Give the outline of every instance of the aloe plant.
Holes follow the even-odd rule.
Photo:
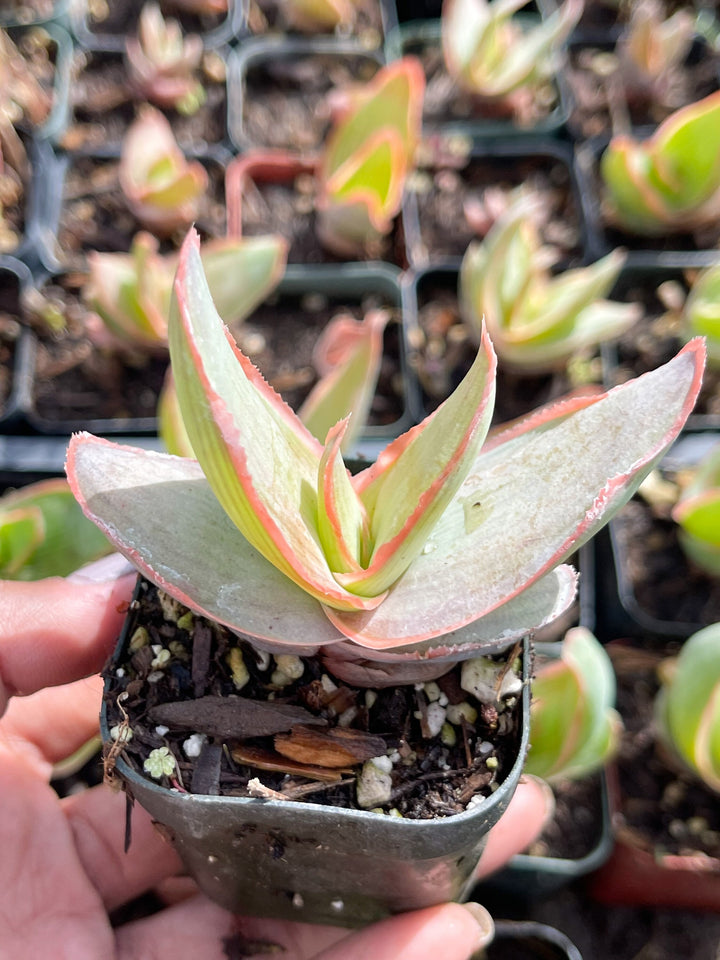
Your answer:
[[[412,166],[420,134],[425,80],[420,62],[412,57],[405,57],[379,70],[370,82],[348,90],[325,144],[318,170],[319,189],[316,207],[318,235],[325,246],[342,256],[361,256],[376,253],[379,241],[390,232],[394,218],[400,210],[405,180]]]
[[[91,252],[88,256],[88,278],[82,290],[83,299],[98,315],[107,329],[120,343],[147,351],[167,351],[167,327],[177,255],[160,255],[157,238],[142,231],[134,237],[129,254]],[[240,239],[214,239],[204,244],[202,251],[203,265],[217,310],[227,323],[236,322],[252,311],[274,287],[284,272],[287,248],[286,241],[278,236]]]
[[[165,19],[157,2],[148,2],[143,7],[139,18],[137,35],[126,37],[125,54],[128,76],[131,84],[141,97],[162,108],[175,108],[178,112],[189,115],[195,113],[205,101],[205,91],[197,76],[203,53],[203,44],[199,35],[193,34],[184,37],[179,23],[172,19]]]
[[[705,358],[702,341],[692,341],[666,366],[600,396],[578,398],[541,411],[483,444],[492,413],[496,364],[489,337],[484,336],[471,370],[452,396],[427,419],[391,443],[372,466],[350,478],[338,450],[347,424],[342,420],[331,429],[324,446],[310,434],[233,343],[213,305],[202,268],[197,236],[190,232],[181,251],[169,326],[170,353],[182,414],[197,461],[119,445],[84,433],[74,436],[68,448],[67,473],[73,490],[84,510],[143,573],[186,606],[276,650],[305,650],[350,640],[374,658],[413,662],[419,658],[462,659],[493,641],[507,644],[565,609],[575,593],[575,573],[562,562],[628,499],[680,430],[697,396]]]
[[[119,170],[120,185],[130,209],[145,228],[158,235],[166,235],[181,227],[187,227],[198,215],[200,204],[208,185],[208,175],[200,161],[188,162],[176,141],[170,124],[162,112],[145,104],[124,137]]]
[[[720,576],[720,445],[715,445],[695,469],[692,477],[682,492],[672,512],[672,517],[679,526],[679,541],[687,557],[699,567],[714,576]]]
[[[559,659],[547,659],[537,667],[533,685],[530,725],[530,748],[525,767],[526,771],[548,780],[573,779],[581,778],[599,769],[612,757],[618,746],[623,723],[615,709],[616,684],[613,665],[604,648],[586,627],[576,627],[568,631],[562,642]]]
[[[617,250],[591,265],[552,276],[547,265],[549,249],[543,245],[531,215],[531,204],[522,195],[492,227],[482,243],[471,243],[463,258],[459,279],[461,314],[477,341],[485,323],[501,363],[525,372],[542,372],[565,366],[572,355],[584,348],[592,347],[622,334],[640,317],[640,305],[614,302],[605,299],[615,282],[625,260],[624,252]]]
[[[505,100],[521,89],[532,92],[544,85],[558,66],[558,51],[579,20],[583,9],[583,0],[564,0],[552,14],[533,27],[520,24],[514,15],[528,4],[526,0],[444,0],[441,19],[443,55],[448,72],[461,88],[479,97],[492,100]]]
[[[96,526],[85,518],[65,479],[55,478],[30,484],[22,488],[5,493],[0,499],[0,577],[5,579],[33,580],[51,576],[64,576],[81,566],[110,552],[112,547]]]
[[[701,335],[706,339],[708,355],[708,364],[716,368],[720,367],[720,263],[700,271],[695,278],[681,314],[681,321],[686,338]]]
[[[662,683],[656,702],[656,716],[661,738],[672,747],[682,762],[713,791],[720,792],[720,624],[715,623],[699,631],[685,641],[676,659],[662,663],[660,672]]]
[[[678,110],[666,119],[649,139],[639,140],[627,135],[614,136],[601,159],[601,174],[604,186],[607,214],[610,220],[629,232],[650,237],[675,232],[692,232],[716,224],[720,213],[720,91]]]

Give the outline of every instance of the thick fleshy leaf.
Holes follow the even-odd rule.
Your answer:
[[[673,520],[680,526],[679,539],[683,550],[694,564],[714,576],[720,575],[720,445],[715,445],[696,468],[695,473],[680,497],[672,512]]]
[[[87,516],[95,522],[117,548],[148,578],[190,608],[238,631],[267,642],[315,646],[343,639],[324,616],[319,603],[261,556],[228,519],[196,461],[117,444],[82,433],[72,438],[68,449],[67,472],[74,493]]]
[[[169,346],[180,408],[192,447],[220,503],[247,539],[280,570],[322,601],[349,609],[364,609],[381,601],[379,596],[366,601],[349,593],[336,583],[322,549],[318,528],[317,481],[322,449],[280,397],[269,387],[255,367],[237,349],[214,308],[200,262],[197,237],[191,232],[182,247],[169,328]]]
[[[390,316],[388,310],[372,310],[359,322],[349,315],[342,315],[332,319],[321,335],[314,352],[315,365],[321,377],[299,410],[298,415],[308,429],[320,442],[324,442],[329,430],[341,419],[351,416],[344,434],[342,448],[345,452],[350,449],[366,424],[379,373],[382,356],[383,334]]]
[[[677,435],[694,405],[702,378],[704,351],[702,341],[692,341],[669,364],[598,397],[586,397],[545,409],[498,436],[482,450],[464,482],[430,534],[423,550],[376,610],[356,614],[327,610],[328,616],[347,636],[364,646],[380,649],[415,643],[457,630],[500,606],[550,570],[598,530],[628,500]]]
[[[333,573],[359,573],[367,561],[368,541],[368,522],[363,506],[354,489],[340,453],[344,433],[347,426],[347,420],[339,422],[329,431],[326,446],[320,464],[318,490],[318,527],[326,558]]]
[[[659,697],[657,716],[665,735],[674,746],[682,759],[711,789],[720,792],[720,624],[713,624],[686,640]]]
[[[353,25],[356,15],[356,8],[353,0],[283,0],[282,11],[289,24],[299,30],[310,33],[325,31],[333,31],[340,26],[348,29]]]
[[[354,592],[372,596],[390,587],[405,570],[423,548],[428,536],[465,477],[487,434],[494,404],[496,359],[489,338],[484,334],[474,363],[459,386],[447,400],[420,424],[389,445],[374,465],[356,476],[353,483],[368,514],[372,552],[366,568],[358,573],[338,576],[338,580]]]
[[[7,493],[0,500],[0,576],[11,579],[33,580],[51,576],[65,576],[81,566],[110,552],[110,546],[97,528],[87,521],[64,478],[55,478],[37,482]]]
[[[531,746],[526,765],[527,771],[545,779],[578,778],[597,770],[606,762],[617,745],[622,722],[614,709],[616,688],[613,665],[603,647],[590,631],[582,626],[568,630],[561,647],[559,659],[547,661],[537,668],[533,684],[533,701],[531,709]]]

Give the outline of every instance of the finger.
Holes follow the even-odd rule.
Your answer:
[[[465,960],[491,940],[493,928],[489,914],[477,904],[467,905],[447,904],[393,917],[357,932],[350,932],[339,928],[261,919],[235,918],[200,896],[141,921],[125,925],[117,931],[118,960],[134,960],[153,955],[173,956],[173,960],[193,960],[200,955],[205,960],[227,960],[227,956],[262,957],[274,953],[286,960],[376,960],[436,960],[439,955],[445,960]]]
[[[491,828],[480,862],[477,873],[477,879],[482,879],[506,864],[511,857],[525,850],[539,835],[554,813],[555,805],[553,792],[546,782],[534,776],[524,775],[521,780],[505,812],[496,825]]]
[[[112,648],[121,628],[128,601],[131,597],[134,577],[130,575],[117,580],[101,583],[85,583],[56,578],[33,582],[0,582],[0,714],[4,709],[11,694],[28,694],[47,686],[63,684],[99,671]]]
[[[34,763],[40,775],[49,779],[54,765],[68,758],[99,733],[99,716],[102,693],[102,680],[98,675],[58,687],[47,688],[23,698],[12,698],[0,723],[0,749],[22,752]]]
[[[163,839],[153,825],[150,815],[136,803],[132,809],[131,842],[128,852],[124,851],[125,835],[126,795],[103,786],[97,786],[62,800],[63,811],[72,831],[78,856],[86,873],[101,897],[106,909],[110,911],[152,888],[166,878],[178,872],[181,866],[179,858],[169,843]]]

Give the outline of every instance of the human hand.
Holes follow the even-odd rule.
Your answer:
[[[375,960],[465,960],[492,937],[492,921],[481,905],[446,904],[396,916],[359,931],[299,923],[232,916],[197,892],[146,918],[113,927],[112,912],[179,873],[182,867],[173,849],[156,832],[147,813],[136,805],[133,815],[133,841],[127,855],[123,852],[125,797],[101,785],[60,800],[48,783],[53,766],[97,733],[102,684],[97,673],[114,646],[133,587],[134,574],[117,577],[118,557],[108,559],[68,579],[55,578],[34,583],[0,582],[0,716],[0,818],[0,960],[34,960],[51,955],[55,960],[152,960],[158,958],[216,960],[266,954],[271,946],[286,960],[353,960],[373,956]],[[490,833],[477,876],[485,877],[534,840],[552,810],[552,796],[541,782],[527,777],[520,783],[505,815]],[[112,576],[99,583],[92,577]]]

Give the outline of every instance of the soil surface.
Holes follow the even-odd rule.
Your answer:
[[[139,16],[146,0],[100,0],[90,6],[91,11],[86,20],[86,25],[90,32],[99,35],[113,35],[124,36],[135,32]],[[181,3],[176,4],[171,0],[159,0],[164,17],[170,16],[179,21],[184,34],[193,33],[204,33],[217,28],[227,20],[228,13],[196,15],[188,13],[181,9]],[[234,1],[228,0],[228,7]]]
[[[462,257],[471,241],[482,238],[511,201],[511,193],[521,185],[528,196],[538,199],[537,226],[543,243],[553,246],[562,260],[579,260],[583,253],[584,239],[569,166],[558,158],[540,154],[521,156],[475,156],[463,161],[461,157],[455,166],[431,166],[412,175],[408,188],[416,200],[419,236],[408,221],[406,228],[409,258],[414,266],[424,266],[446,257]]]
[[[473,797],[488,796],[509,772],[516,758],[519,733],[517,696],[483,704],[461,689],[458,666],[432,684],[377,688],[369,692],[334,679],[322,657],[294,658],[292,676],[280,672],[281,663],[260,654],[221,627],[191,614],[147,584],[139,596],[126,652],[107,668],[109,724],[118,727],[118,738],[106,755],[106,774],[113,777],[113,764],[128,725],[133,733],[122,752],[130,765],[141,773],[151,751],[165,747],[174,760],[174,771],[155,780],[194,793],[233,796],[276,796],[355,809],[362,763],[378,756],[390,756],[392,784],[388,799],[364,805],[418,820],[451,815],[464,810]],[[454,727],[454,743],[434,726],[433,711],[464,702],[472,704],[477,714]]]
[[[469,369],[477,353],[477,348],[461,318],[457,292],[457,273],[453,271],[434,272],[430,270],[418,280],[418,327],[410,332],[411,347],[410,364],[420,380],[426,412],[430,412],[455,389]],[[497,389],[493,425],[507,423],[567,394],[579,384],[566,372],[541,375],[524,375],[505,369],[500,359],[497,380]],[[580,372],[601,377],[599,359],[574,367]]]
[[[654,369],[669,361],[679,350],[687,337],[683,328],[679,310],[671,310],[662,302],[663,289],[671,286],[682,304],[698,271],[689,271],[685,274],[667,271],[650,273],[644,276],[641,271],[626,271],[611,296],[624,302],[640,303],[643,308],[641,317],[617,342],[616,346],[606,352],[605,377],[608,385],[613,386]],[[720,415],[720,370],[709,366],[705,372],[699,397],[692,415]]]
[[[144,227],[129,210],[118,180],[119,160],[79,155],[70,160],[63,187],[63,202],[55,251],[63,264],[72,269],[85,269],[85,255],[92,250],[110,252],[128,252],[133,236]],[[225,235],[224,169],[216,160],[207,159],[202,161],[209,174],[208,191],[201,201],[200,212],[195,222],[202,239]],[[183,228],[162,243],[161,252],[178,249],[187,231]]]
[[[572,93],[572,106],[568,123],[573,136],[584,138],[628,132],[631,127],[655,127],[673,112],[681,107],[699,100],[718,89],[718,59],[705,44],[698,41],[681,67],[669,71],[652,85],[640,82],[612,43],[599,46],[572,45],[566,72],[568,85]]]
[[[76,59],[76,72],[71,91],[73,119],[62,140],[63,147],[70,150],[119,149],[124,135],[135,117],[135,107],[145,99],[135,95],[129,84],[124,59],[121,54],[87,51]],[[171,123],[176,140],[185,152],[199,153],[226,140],[225,62],[218,52],[206,52],[203,58],[202,69],[199,75],[206,93],[206,101],[197,112],[189,116],[170,109],[163,110]]]
[[[17,281],[14,275],[7,271],[0,271],[0,417],[6,412],[6,405],[13,386],[15,354],[17,344],[22,332],[20,316],[19,289]]]
[[[243,85],[243,96],[231,100],[231,112],[228,122],[230,134],[238,147],[285,148],[295,153],[314,152],[322,146],[330,125],[331,105],[328,95],[350,85],[369,81],[380,67],[375,56],[343,53],[298,54],[292,56],[259,58],[248,63]]]
[[[80,273],[68,273],[49,282],[26,299],[25,316],[38,335],[33,388],[33,402],[37,425],[49,429],[68,431],[86,428],[90,421],[112,419],[123,421],[154,417],[168,362],[165,356],[154,357],[111,346],[107,336],[102,337],[102,325],[97,316],[84,305],[80,292],[86,276]],[[50,327],[42,317],[52,313],[58,326]]]

